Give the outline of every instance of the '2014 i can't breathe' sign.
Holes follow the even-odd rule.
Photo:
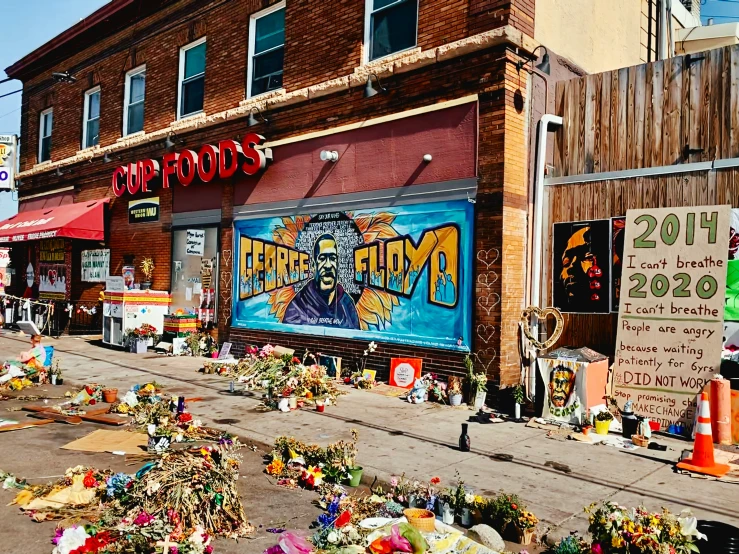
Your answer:
[[[614,373],[614,394],[621,407],[630,398],[634,403],[635,412],[661,422],[664,428],[671,424],[680,424],[692,429],[697,395],[717,371],[721,353],[730,212],[730,206],[628,210],[626,217],[625,240]]]

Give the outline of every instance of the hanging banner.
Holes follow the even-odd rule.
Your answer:
[[[0,134],[0,191],[7,190],[15,190],[15,174],[17,151],[17,135],[4,135]]]
[[[469,351],[472,313],[472,204],[466,201],[453,201],[374,209],[239,221],[235,223],[235,262],[234,327],[314,334]]]
[[[635,412],[661,422],[663,429],[672,424],[680,424],[692,430],[697,394],[718,370],[723,337],[724,295],[727,271],[727,239],[729,235],[729,206],[628,210],[626,217],[622,279],[614,373],[614,394],[621,408],[630,397],[634,402]]]
[[[105,282],[109,274],[110,260],[110,249],[98,249],[96,250],[85,250],[81,252],[81,261],[82,275],[81,280],[84,282]]]

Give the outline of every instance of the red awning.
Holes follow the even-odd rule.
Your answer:
[[[0,243],[9,243],[59,237],[104,241],[104,209],[109,199],[95,201],[70,204],[48,209],[42,209],[20,213],[0,223]]]

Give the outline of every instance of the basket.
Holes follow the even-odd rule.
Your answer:
[[[435,531],[435,514],[428,510],[416,508],[408,508],[403,512],[408,521],[408,523],[419,531],[429,533]]]
[[[648,447],[649,443],[649,439],[641,435],[636,434],[631,436],[631,439],[634,444],[641,447]]]

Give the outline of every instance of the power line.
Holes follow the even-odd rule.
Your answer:
[[[8,93],[1,95],[0,94],[0,98],[4,98],[8,96],[9,96],[22,92],[23,89],[18,89],[18,90]]]

